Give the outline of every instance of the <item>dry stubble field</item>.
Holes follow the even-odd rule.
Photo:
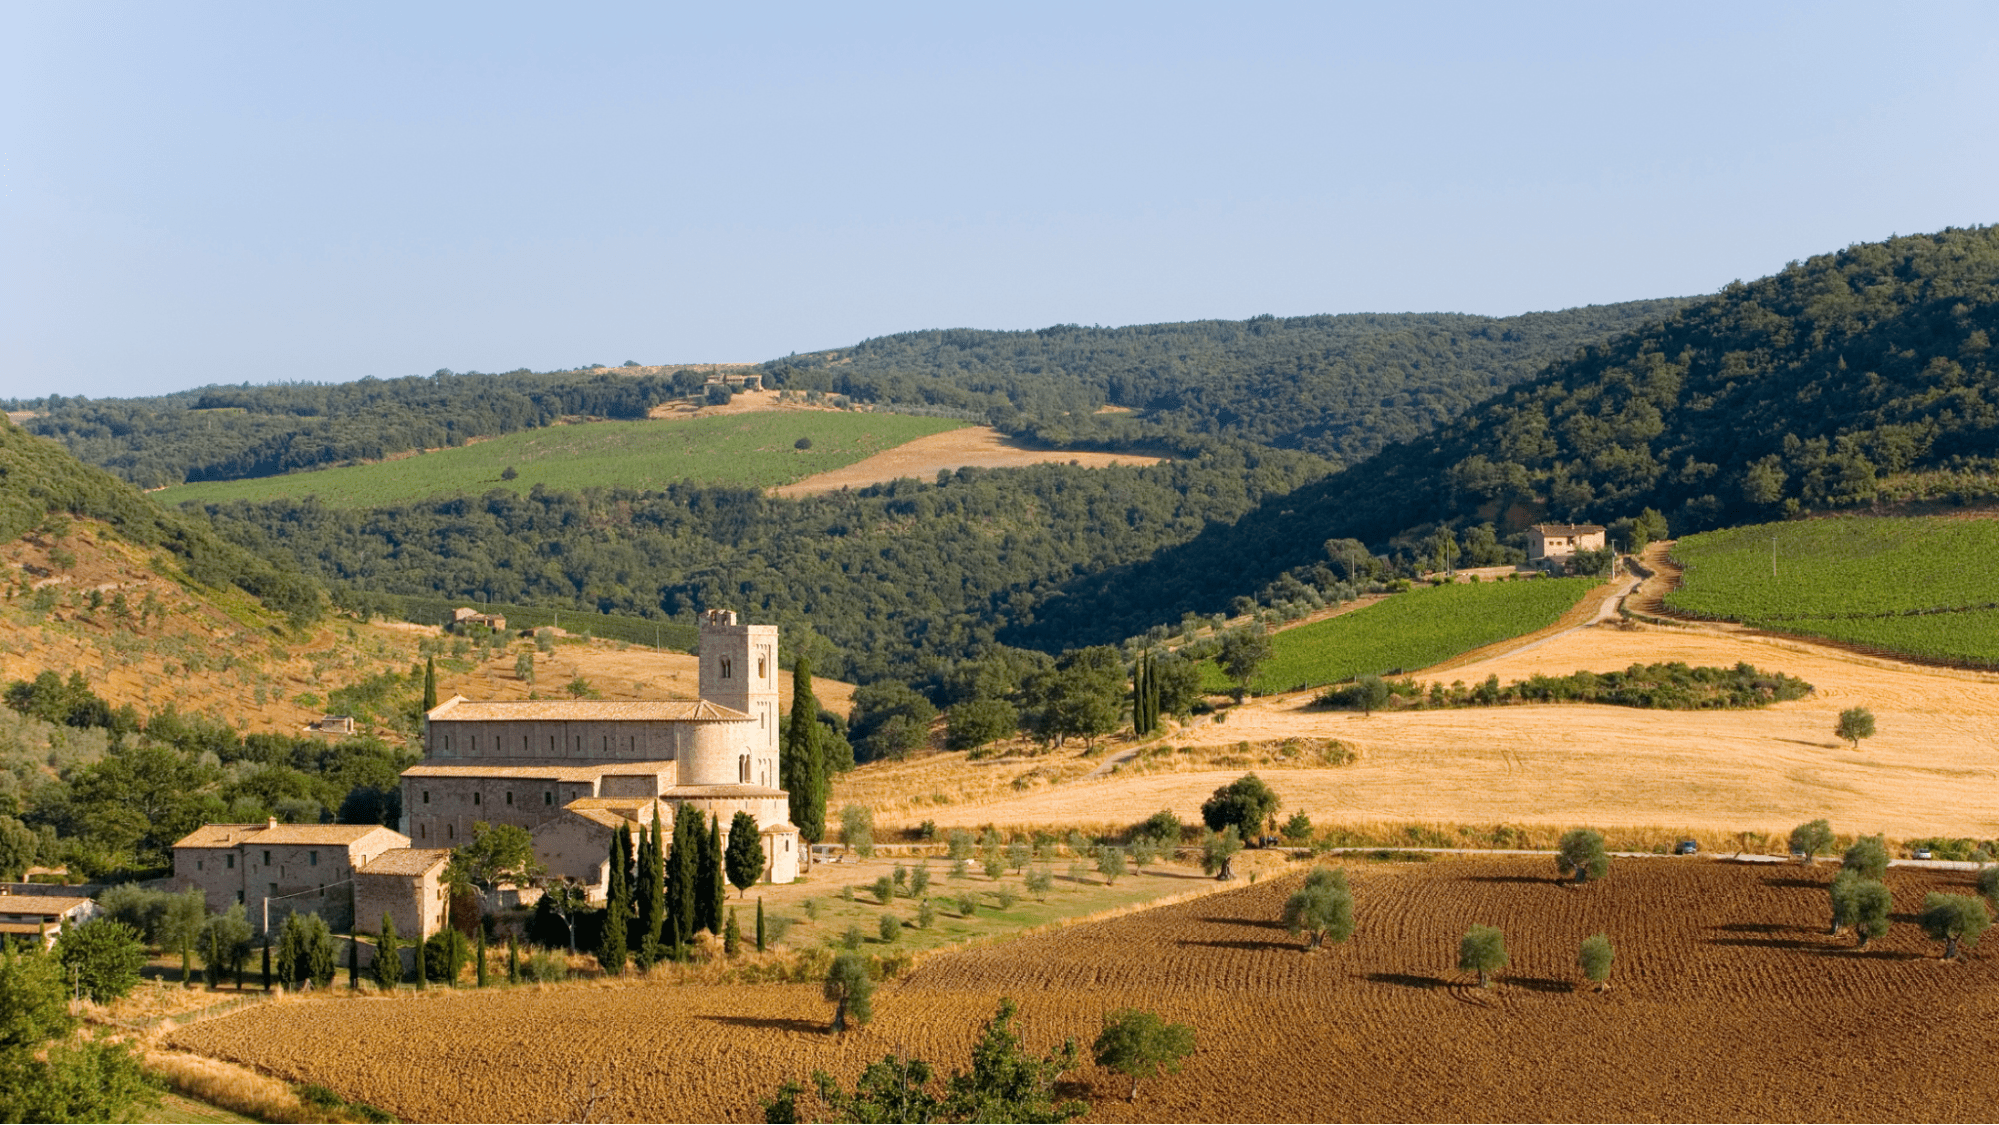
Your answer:
[[[1999,1115],[1999,1096],[1982,1077],[1999,1042],[1999,960],[1990,949],[1949,964],[1907,919],[1928,890],[1966,891],[1968,874],[1892,869],[1898,926],[1865,952],[1824,934],[1827,867],[1740,865],[1705,859],[1620,860],[1605,883],[1578,889],[1556,883],[1548,860],[1506,857],[1353,868],[1358,933],[1347,945],[1307,955],[1273,921],[1298,873],[1182,904],[930,958],[877,995],[875,1024],[837,1041],[823,1033],[829,1009],[812,986],[572,986],[429,994],[421,999],[288,1001],[176,1031],[169,1045],[324,1084],[413,1120],[573,1120],[592,1081],[603,1079],[598,1120],[756,1120],[756,1097],[816,1067],[846,1074],[899,1046],[933,1061],[960,1066],[977,1027],[1005,993],[1021,1000],[1029,1045],[1092,1035],[1104,1011],[1134,1004],[1196,1026],[1200,1047],[1181,1075],[1152,1081],[1130,1105],[1119,1082],[1087,1066],[1075,1078],[1098,1120],[1530,1120],[1563,1119],[1990,1120]],[[1503,928],[1514,965],[1483,992],[1454,970],[1456,938],[1474,921]],[[1606,931],[1619,949],[1609,992],[1578,991],[1573,963],[1579,939]]]
[[[1311,693],[1269,697],[1229,710],[1224,724],[1199,721],[1164,738],[1176,745],[1335,738],[1359,750],[1359,762],[1346,767],[1273,771],[1266,775],[1287,803],[1324,825],[1381,822],[1648,825],[1721,834],[1747,829],[1784,832],[1800,821],[1825,816],[1842,832],[1884,832],[1894,837],[1999,835],[1999,808],[1990,797],[1999,774],[1999,675],[1899,663],[1798,640],[1722,630],[1600,624],[1574,630],[1428,678],[1474,683],[1496,674],[1502,681],[1663,661],[1729,666],[1741,661],[1804,678],[1818,689],[1810,698],[1751,711],[1652,711],[1601,705],[1539,705],[1362,715],[1311,708]],[[939,825],[1129,823],[1165,806],[1192,820],[1202,799],[1240,770],[1073,781],[976,802],[882,815],[884,826],[933,818]],[[1852,751],[1832,734],[1840,710],[1858,705],[1874,710],[1879,732]],[[893,788],[888,766],[855,771],[851,784]],[[947,770],[925,761],[923,785],[948,792]]]

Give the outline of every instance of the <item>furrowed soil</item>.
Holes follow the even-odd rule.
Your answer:
[[[1725,628],[1621,627],[1612,621],[1543,636],[1465,665],[1415,675],[1418,680],[1474,684],[1496,674],[1503,684],[1533,675],[1615,670],[1664,660],[1727,667],[1742,662],[1803,678],[1817,688],[1811,697],[1752,711],[1654,711],[1604,705],[1535,705],[1361,714],[1315,708],[1309,692],[1264,698],[1165,733],[1163,745],[1208,747],[1334,738],[1359,752],[1356,763],[1334,768],[1273,768],[1263,774],[1284,800],[1282,816],[1302,809],[1318,824],[1425,823],[1645,826],[1719,834],[1751,829],[1781,833],[1803,821],[1827,816],[1840,832],[1884,832],[1894,837],[1999,835],[1999,806],[1990,797],[1999,774],[1999,675],[1903,663],[1794,639]],[[964,799],[916,808],[887,806],[877,817],[884,829],[933,819],[939,826],[1131,824],[1164,807],[1196,820],[1201,801],[1243,769],[1082,779],[1067,750],[1042,756],[1035,767],[1054,784],[970,787],[994,769],[953,755],[863,768],[835,782],[836,803],[845,791],[964,794]],[[1832,734],[1841,709],[1867,706],[1877,717],[1877,734],[1853,748]],[[946,763],[953,756],[967,786],[956,787]],[[908,787],[896,785],[897,770],[923,774]]]
[[[1989,950],[1949,964],[1907,919],[1928,891],[1968,892],[1969,873],[1890,870],[1898,925],[1864,951],[1825,933],[1827,867],[1733,864],[1707,859],[1616,860],[1607,881],[1581,888],[1558,884],[1546,857],[1353,867],[1357,931],[1349,943],[1308,954],[1275,921],[1301,871],[1197,900],[929,958],[876,993],[874,1023],[836,1040],[825,1032],[830,1011],[816,986],[580,985],[424,994],[423,998],[288,1000],[176,1031],[168,1045],[326,1086],[410,1120],[641,1120],[760,1120],[757,1098],[820,1067],[850,1080],[866,1062],[901,1049],[945,1068],[962,1067],[979,1026],[1005,994],[1022,1002],[1020,1028],[1035,1051],[1072,1035],[1087,1044],[1110,1009],[1139,1006],[1196,1028],[1198,1049],[1181,1073],[1145,1081],[1134,1104],[1125,1079],[1083,1063],[1064,1091],[1091,1101],[1091,1120],[1990,1120],[1999,1115],[1999,1094],[1980,1076],[1999,1041],[1999,962]],[[1473,921],[1503,929],[1513,961],[1486,990],[1455,969],[1456,941]],[[1603,931],[1618,950],[1609,991],[1585,990],[1574,967],[1578,941]]]

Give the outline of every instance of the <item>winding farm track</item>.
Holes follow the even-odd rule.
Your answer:
[[[850,1079],[864,1064],[899,1049],[948,1068],[962,1065],[978,1026],[1007,994],[1021,1001],[1020,1029],[1036,1051],[1072,1035],[1087,1045],[1109,1009],[1140,1006],[1196,1028],[1198,1050],[1180,1074],[1147,1081],[1130,1104],[1123,1081],[1085,1064],[1068,1090],[1093,1102],[1092,1120],[1681,1120],[1974,1121],[1999,1119],[1999,1091],[1979,1078],[1999,1044],[1999,953],[1985,948],[1960,964],[1936,960],[1936,946],[1905,920],[1865,951],[1824,933],[1827,870],[1696,860],[1616,861],[1607,881],[1576,889],[1556,882],[1544,856],[1351,866],[1357,931],[1348,943],[1306,955],[1276,920],[1298,872],[1172,906],[929,957],[875,996],[875,1022],[838,1040],[824,1034],[829,1011],[815,984],[720,987],[622,984],[407,994],[397,999],[289,1000],[172,1032],[167,1045],[246,1064],[292,1081],[314,1081],[412,1120],[574,1120],[593,1081],[604,1085],[595,1120],[757,1120],[757,1098],[819,1067]],[[1472,921],[1501,927],[1513,960],[1488,990],[1455,969],[1456,941]],[[1929,891],[1967,891],[1969,874],[1896,869],[1887,877],[1903,920]],[[1600,931],[1617,947],[1611,988],[1602,994],[1577,988],[1577,942]]]

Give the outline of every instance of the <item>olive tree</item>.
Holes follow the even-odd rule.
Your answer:
[[[1605,934],[1599,933],[1582,940],[1579,947],[1578,964],[1589,981],[1597,985],[1599,992],[1606,987],[1615,953],[1613,945]]]
[[[1292,936],[1307,935],[1306,951],[1315,950],[1328,940],[1340,944],[1351,936],[1355,927],[1352,895],[1344,870],[1319,867],[1308,874],[1302,887],[1288,898],[1283,909],[1282,921]]]
[[[1106,845],[1099,849],[1096,858],[1096,870],[1106,878],[1107,885],[1114,885],[1116,879],[1127,873],[1126,855],[1122,848]]]
[[[1855,872],[1866,879],[1880,880],[1885,874],[1889,858],[1883,836],[1879,834],[1858,839],[1842,856],[1842,870]]]
[[[1203,819],[1209,829],[1219,832],[1233,825],[1239,838],[1246,841],[1259,835],[1280,806],[1281,800],[1256,774],[1250,773],[1216,790],[1200,808]]]
[[[1157,1013],[1134,1009],[1122,1009],[1106,1014],[1102,1032],[1093,1045],[1094,1059],[1099,1066],[1118,1071],[1132,1079],[1128,1100],[1135,1101],[1140,1080],[1157,1076],[1162,1069],[1169,1073],[1178,1073],[1182,1060],[1195,1050],[1195,1032],[1189,1025],[1166,1023]]]
[[[841,842],[849,849],[863,858],[871,858],[873,851],[874,828],[872,810],[868,807],[850,804],[842,808],[840,815],[841,821]]]
[[[1945,943],[1943,959],[1952,960],[1958,958],[1960,945],[1966,948],[1974,947],[1991,922],[1991,915],[1984,902],[1975,896],[1932,893],[1925,897],[1923,909],[1917,920],[1928,936]]]
[[[829,1030],[837,1034],[845,1031],[850,1017],[855,1024],[864,1025],[872,1019],[871,998],[874,986],[865,958],[857,952],[847,951],[836,956],[825,979],[823,989],[824,998],[837,1005]]]
[[[1801,863],[1811,864],[1819,853],[1829,850],[1833,842],[1833,834],[1828,821],[1822,818],[1796,826],[1789,834],[1789,846],[1791,851],[1799,856]]]
[[[1496,927],[1474,923],[1461,940],[1458,967],[1462,971],[1476,972],[1480,988],[1488,987],[1490,975],[1508,964],[1510,959],[1502,932]]]
[[[1601,833],[1586,827],[1568,830],[1560,839],[1555,860],[1559,871],[1565,876],[1573,876],[1574,882],[1580,884],[1593,879],[1602,879],[1608,872],[1609,860]]]
[[[1886,935],[1891,925],[1892,896],[1885,884],[1853,870],[1843,870],[1833,881],[1828,890],[1832,911],[1831,934],[1837,934],[1842,927],[1850,925],[1854,928],[1858,947],[1865,947],[1871,940]]]
[[[1870,709],[1863,707],[1854,707],[1841,711],[1835,730],[1837,737],[1847,740],[1855,750],[1860,739],[1871,737],[1876,733],[1875,718]]]
[[[1204,873],[1211,875],[1222,881],[1233,879],[1232,865],[1233,857],[1242,850],[1242,842],[1235,826],[1231,825],[1222,832],[1210,832],[1202,843],[1202,866]]]

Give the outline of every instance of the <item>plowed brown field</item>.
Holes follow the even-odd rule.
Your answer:
[[[818,1066],[846,1074],[897,1046],[945,1065],[961,1065],[977,1026],[1004,993],[1021,999],[1028,1043],[1041,1049],[1062,1035],[1092,1036],[1106,1009],[1141,1005],[1197,1027],[1199,1048],[1181,1075],[1148,1082],[1130,1105],[1119,1082],[1088,1066],[1076,1078],[1097,1119],[1184,1120],[1989,1120],[1999,1117],[1999,1093],[1984,1076],[1999,1040],[1999,957],[1989,950],[1949,965],[1906,919],[1928,890],[1965,890],[1969,875],[1896,869],[1889,876],[1901,925],[1864,953],[1824,933],[1826,868],[1738,865],[1699,859],[1619,860],[1606,883],[1578,889],[1555,884],[1548,859],[1480,858],[1353,870],[1359,931],[1348,945],[1307,955],[1273,921],[1297,874],[1183,904],[932,958],[877,995],[875,1024],[836,1042],[822,1033],[829,1012],[813,987],[579,986],[428,995],[422,999],[287,1001],[182,1030],[170,1044],[323,1084],[412,1120],[548,1120],[578,1116],[593,1080],[602,1080],[597,1120],[756,1120],[755,1097]],[[1453,969],[1457,937],[1474,921],[1502,927],[1515,963],[1482,992]],[[1602,994],[1574,989],[1577,941],[1607,931],[1618,949],[1612,989]]]

